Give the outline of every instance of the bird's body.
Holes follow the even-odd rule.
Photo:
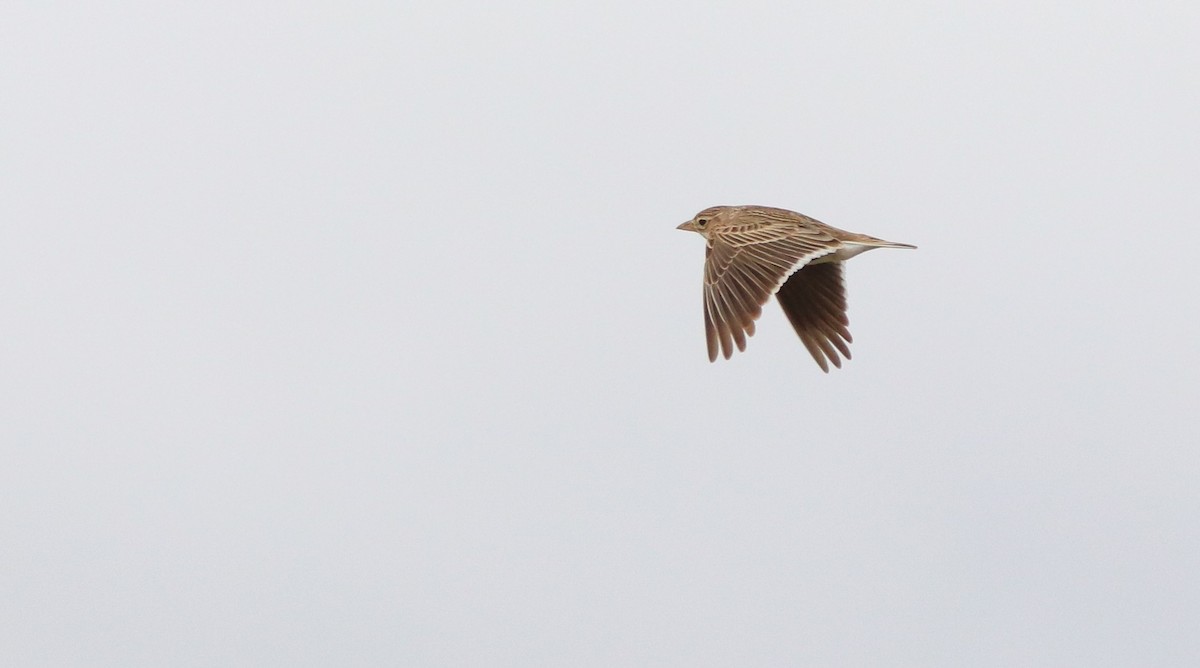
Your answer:
[[[911,248],[916,247],[833,228],[805,215],[782,209],[758,206],[720,206],[708,208],[677,228],[698,233],[707,240],[704,286],[704,312],[709,359],[714,362],[720,352],[728,360],[735,346],[744,352],[746,336],[751,336],[763,305],[774,293],[795,330],[822,370],[828,372],[828,361],[841,368],[840,356],[850,359],[848,323],[843,275],[843,262],[865,251],[880,247]]]

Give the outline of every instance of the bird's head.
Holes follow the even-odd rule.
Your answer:
[[[707,238],[709,230],[716,223],[720,222],[724,213],[731,207],[717,206],[703,210],[690,220],[678,226],[676,229],[695,232]]]

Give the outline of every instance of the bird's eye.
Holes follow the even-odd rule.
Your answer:
[[[696,226],[701,229],[705,227],[709,221],[707,220],[709,219],[701,218],[696,221]]]

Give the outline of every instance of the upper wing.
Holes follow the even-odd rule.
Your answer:
[[[811,261],[836,250],[841,243],[819,227],[766,221],[756,221],[728,226],[710,233],[705,266],[704,307],[707,343],[710,361],[715,361],[719,351],[728,359],[732,355],[735,342],[739,350],[745,350],[745,337],[754,334],[754,322],[761,314],[761,307],[788,279],[791,275]]]

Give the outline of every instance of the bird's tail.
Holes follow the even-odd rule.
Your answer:
[[[867,246],[886,248],[916,249],[916,245],[889,241],[865,235],[855,235],[857,237],[849,241]]]

